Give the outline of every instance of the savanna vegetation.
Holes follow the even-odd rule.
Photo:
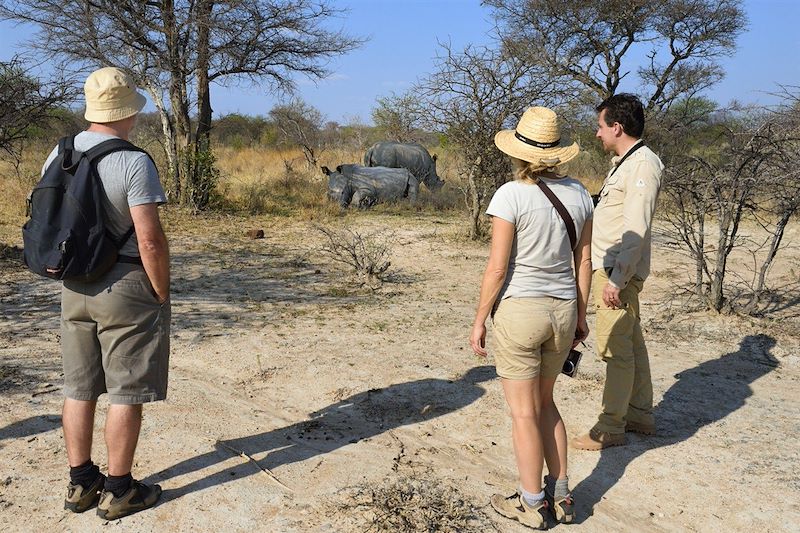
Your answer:
[[[664,2],[600,0],[487,0],[485,4],[498,25],[494,44],[456,49],[442,44],[431,67],[407,93],[377,96],[371,124],[334,122],[292,93],[294,76],[323,77],[326,60],[358,48],[364,41],[344,30],[331,31],[326,25],[339,11],[326,1],[193,2],[93,3],[27,0],[0,2],[0,16],[37,24],[42,35],[32,53],[66,65],[59,71],[79,73],[109,63],[131,71],[156,105],[157,113],[142,115],[134,141],[154,154],[173,202],[200,217],[203,210],[317,219],[338,214],[338,208],[328,202],[321,167],[361,162],[365,148],[379,140],[419,141],[439,156],[438,171],[448,184],[436,195],[424,190],[419,205],[382,207],[409,213],[436,211],[464,218],[465,234],[474,239],[486,238],[487,222],[482,214],[494,190],[508,178],[508,163],[493,146],[494,132],[511,125],[528,105],[545,105],[558,108],[570,136],[580,142],[584,153],[565,169],[596,192],[607,170],[608,158],[594,141],[594,105],[635,77],[648,114],[647,141],[666,163],[660,212],[661,223],[695,263],[694,281],[685,288],[697,304],[719,311],[766,312],[770,305],[769,269],[784,246],[785,227],[796,221],[800,200],[800,90],[796,87],[773,88],[781,94],[781,105],[761,109],[734,104],[724,107],[700,95],[724,76],[718,59],[731,53],[747,22],[741,0],[671,0]],[[24,197],[37,178],[42,159],[58,137],[84,128],[73,79],[44,80],[30,73],[23,58],[0,65],[0,149],[4,154],[2,178],[6,193],[0,200],[3,224],[18,225],[24,216]],[[259,116],[212,116],[209,83],[227,78],[249,80],[287,98]],[[731,279],[727,262],[735,249],[751,256],[750,275]],[[749,224],[760,228],[759,238],[744,237],[741,228]],[[88,28],[89,37],[66,30],[74,26]],[[643,65],[633,59],[643,53],[648,61]]]

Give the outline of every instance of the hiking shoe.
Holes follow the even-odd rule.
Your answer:
[[[640,423],[636,422],[630,421],[626,422],[625,431],[630,432],[636,433],[644,435],[651,435],[651,436],[656,434],[656,429],[654,425]]]
[[[499,494],[492,495],[490,503],[494,510],[505,517],[519,521],[523,525],[539,530],[546,530],[548,526],[547,522],[548,510],[548,504],[546,500],[542,500],[540,504],[534,507],[527,504],[519,493],[515,492],[513,495],[505,497]]]
[[[100,518],[107,520],[112,520],[124,517],[148,508],[154,506],[160,497],[162,490],[159,485],[147,485],[138,481],[133,480],[129,489],[121,497],[115,497],[113,493],[109,491],[103,491],[97,509],[97,513]]]
[[[570,446],[575,449],[593,451],[598,451],[609,447],[627,444],[624,433],[614,434],[599,431],[593,428],[587,434],[574,438],[570,442]]]
[[[554,519],[558,523],[566,524],[573,522],[575,517],[574,502],[571,493],[557,499],[553,495],[546,492],[545,497],[547,501],[549,510]]]
[[[94,481],[87,488],[79,484],[68,483],[67,490],[67,494],[64,503],[64,509],[77,513],[81,513],[89,509],[97,503],[100,497],[100,492],[103,489],[106,477],[102,474],[98,474]]]

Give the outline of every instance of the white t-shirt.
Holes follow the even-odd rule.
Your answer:
[[[167,201],[156,167],[148,156],[142,152],[128,151],[109,153],[98,162],[97,169],[108,201],[104,201],[108,228],[116,238],[120,238],[129,230],[133,223],[130,213],[130,207],[151,203],[163,204]],[[104,141],[117,138],[111,135],[84,131],[75,136],[75,149],[84,152]],[[135,232],[122,247],[120,251],[121,255],[139,257],[138,245]],[[42,175],[58,154],[57,146],[47,158],[42,170]]]
[[[517,297],[553,297],[563,299],[573,299],[577,297],[573,261],[573,255],[565,223],[550,201],[536,184],[514,180],[503,185],[495,193],[486,211],[488,215],[505,220],[515,225],[515,235],[504,285],[500,293],[500,298]],[[544,182],[561,201],[573,219],[576,227],[576,234],[579,239],[584,225],[593,216],[593,202],[586,188],[576,179],[566,177],[559,179],[542,178]]]

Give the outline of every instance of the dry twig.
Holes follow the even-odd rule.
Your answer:
[[[282,487],[292,492],[295,491],[279,480],[276,475],[272,473],[269,469],[263,467],[251,456],[240,450],[235,449],[224,442],[217,439],[214,446],[222,447],[251,462],[261,471]]]

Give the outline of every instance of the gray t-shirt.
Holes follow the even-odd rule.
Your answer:
[[[120,238],[129,230],[133,223],[130,213],[130,207],[151,203],[164,204],[167,200],[159,178],[157,169],[149,157],[145,153],[130,151],[122,151],[109,154],[102,158],[97,167],[107,198],[104,202],[108,228],[115,237]],[[75,150],[86,151],[102,142],[117,137],[100,133],[84,131],[75,136]],[[138,245],[135,232],[122,247],[120,251],[121,255],[139,257]],[[42,170],[42,175],[58,154],[57,146],[47,158]]]
[[[563,299],[573,299],[577,296],[573,263],[573,256],[565,223],[549,200],[536,184],[517,180],[502,185],[495,193],[486,211],[488,215],[501,218],[515,225],[515,235],[505,282],[499,298],[518,297],[553,297]],[[575,222],[578,238],[581,233],[585,223],[592,218],[593,204],[589,193],[578,180],[568,177],[543,180],[561,201]]]

